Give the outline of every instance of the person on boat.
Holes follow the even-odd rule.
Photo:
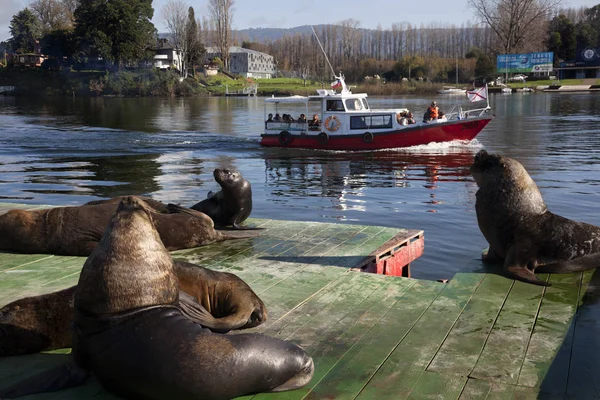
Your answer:
[[[306,118],[305,114],[301,114],[297,121],[297,122],[302,123],[306,123]]]
[[[438,119],[439,111],[436,101],[432,101],[431,105],[428,108],[424,116],[423,122],[429,122],[433,120],[437,120]]]
[[[268,117],[266,122],[272,122],[273,120],[273,115],[274,114],[270,113],[269,112]]]
[[[272,120],[277,121],[281,121],[281,117],[279,113],[276,113],[274,119]]]
[[[320,122],[318,114],[314,114],[312,120],[310,120],[308,124],[309,124],[310,127],[317,127],[317,129],[320,125]]]
[[[410,112],[406,113],[406,116],[404,117],[407,124],[415,124],[416,122],[412,113],[412,112],[408,111]]]

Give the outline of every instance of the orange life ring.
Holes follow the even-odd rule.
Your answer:
[[[325,121],[325,128],[328,130],[333,132],[338,130],[341,124],[340,121],[337,116],[333,115],[328,117]]]

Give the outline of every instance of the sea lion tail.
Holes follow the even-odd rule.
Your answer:
[[[510,277],[517,280],[528,283],[541,286],[551,286],[551,284],[538,278],[533,271],[526,267],[518,265],[512,265],[510,266],[506,266],[505,269]]]
[[[600,253],[589,254],[572,260],[556,262],[543,265],[541,265],[536,269],[540,272],[547,273],[565,273],[580,272],[600,267]]]
[[[49,370],[45,371],[21,381],[7,388],[0,390],[0,399],[10,399],[32,394],[55,391],[81,385],[90,375],[88,372],[80,368],[73,363],[69,362]]]

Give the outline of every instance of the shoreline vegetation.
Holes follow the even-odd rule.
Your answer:
[[[0,68],[0,86],[14,86],[13,95],[19,96],[74,97],[169,97],[224,96],[227,91],[232,93],[253,85],[257,85],[257,96],[266,96],[311,95],[316,93],[316,89],[330,89],[330,83],[298,78],[249,79],[240,77],[235,79],[223,74],[209,76],[199,73],[194,77],[181,79],[176,72],[151,69],[122,70],[117,72],[101,71],[88,71]],[[433,83],[417,80],[397,82],[386,82],[382,79],[374,79],[357,84],[349,83],[349,87],[355,92],[365,92],[371,95],[430,95],[449,83],[438,82]],[[557,81],[544,80],[519,83],[511,83],[507,86],[515,88],[557,84]],[[571,79],[560,83],[574,85],[581,84],[583,80]],[[457,87],[469,89],[473,87],[472,83],[459,83]]]

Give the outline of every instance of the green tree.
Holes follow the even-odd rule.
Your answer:
[[[186,25],[186,29],[187,55],[186,53],[187,60],[186,64],[191,67],[193,76],[195,77],[195,66],[202,61],[202,58],[206,51],[204,46],[200,39],[200,32],[195,17],[195,13],[193,7],[189,7],[188,12],[188,20]]]
[[[61,61],[66,58],[71,60],[76,50],[73,31],[69,30],[55,30],[43,36],[40,40],[41,49],[43,54]]]
[[[156,29],[150,20],[153,16],[152,0],[81,0],[79,5],[75,11],[75,18],[76,22],[75,35],[78,41],[80,49],[84,55],[89,57],[100,56],[118,67],[149,58],[151,54],[149,49],[156,44],[157,36]]]
[[[548,34],[547,45],[548,51],[553,51],[555,56],[554,59],[555,64],[557,67],[560,60],[573,60],[575,57],[577,43],[575,25],[564,14],[560,14],[551,20],[548,27]]]
[[[34,51],[35,41],[39,39],[41,35],[40,22],[30,9],[25,8],[13,16],[9,26],[11,37],[9,40],[11,47],[15,53],[30,53]]]
[[[466,54],[466,58],[469,59],[475,58],[476,62],[474,72],[476,77],[485,77],[496,74],[496,65],[494,56],[478,48],[473,48]]]

